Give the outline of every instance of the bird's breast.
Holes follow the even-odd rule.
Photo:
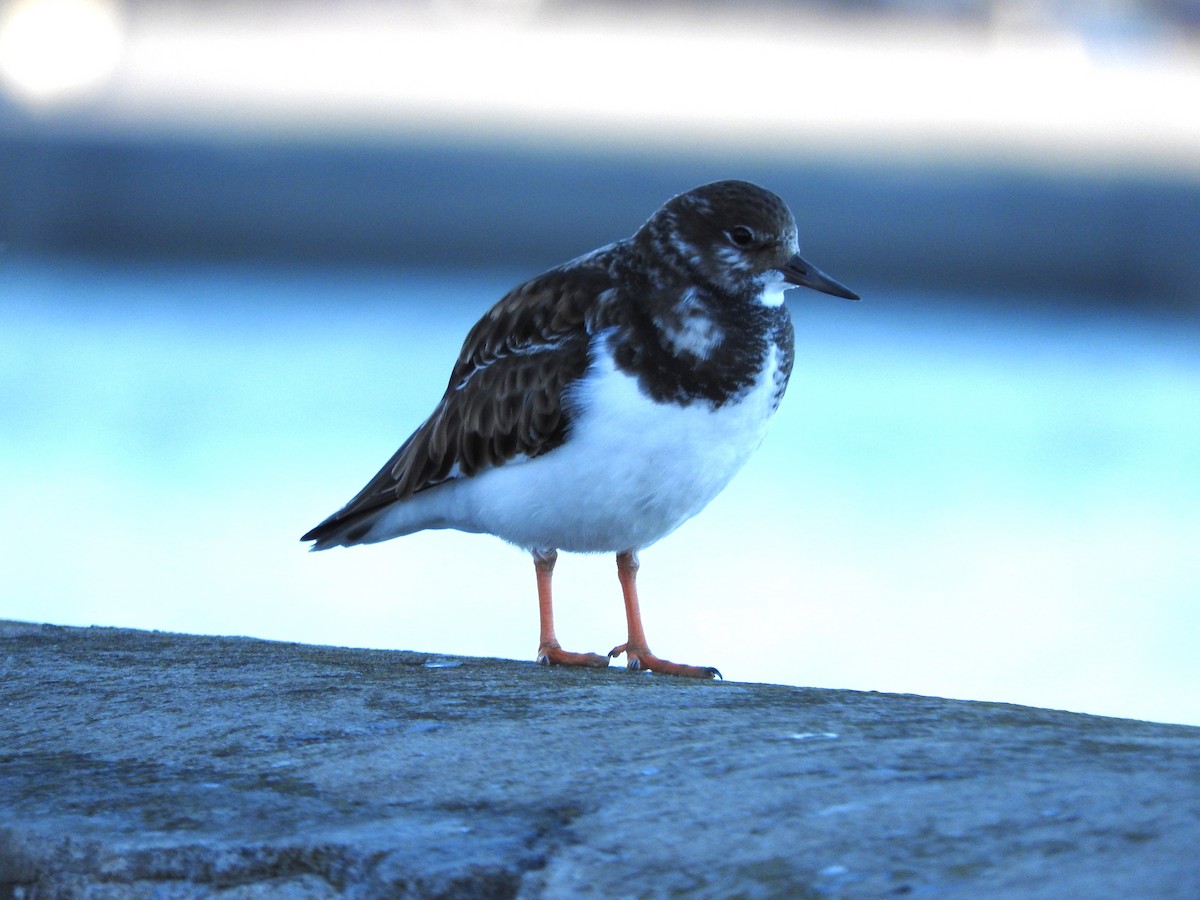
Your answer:
[[[662,402],[645,389],[642,379],[621,369],[601,341],[586,376],[574,386],[569,399],[574,413],[565,446],[554,453],[572,457],[575,489],[592,494],[591,510],[611,509],[613,516],[641,533],[629,546],[642,546],[663,536],[703,509],[727,484],[763,440],[778,402],[779,353],[771,346],[744,391],[719,404],[704,401],[688,403]]]
[[[612,330],[593,337],[588,370],[564,394],[569,423],[564,443],[547,453],[527,460],[510,462],[455,485],[455,512],[447,517],[452,527],[494,533],[519,546],[585,552],[614,551],[643,548],[667,535],[703,509],[726,485],[765,437],[778,397],[782,355],[772,343],[744,390],[719,404],[707,401],[683,403],[658,399],[645,388],[644,379],[617,364]]]
[[[752,392],[769,368],[769,378],[778,384],[778,374],[790,372],[791,324],[785,309],[756,306],[734,313],[714,310],[699,304],[681,303],[605,331],[602,344],[593,344],[593,357],[610,356],[617,369],[636,379],[643,393],[655,402],[687,407],[695,404],[716,408],[737,403]],[[781,351],[787,358],[784,366],[773,363]]]

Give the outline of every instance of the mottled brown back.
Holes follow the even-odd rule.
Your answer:
[[[305,535],[304,540],[319,540],[383,506],[438,485],[453,477],[470,476],[518,457],[536,457],[562,444],[568,430],[570,409],[562,403],[563,392],[587,370],[588,317],[599,296],[613,285],[602,254],[587,264],[571,268],[569,277],[557,268],[514,289],[485,314],[468,334],[439,405],[375,476],[347,505]]]

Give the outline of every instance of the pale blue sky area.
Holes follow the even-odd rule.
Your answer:
[[[1200,360],[1194,331],[1066,306],[1053,315],[1030,313],[1036,304],[922,296],[855,283],[861,305],[797,291],[789,295],[799,338],[792,386],[764,448],[705,513],[642,555],[643,606],[651,646],[663,656],[720,668],[729,678],[1003,701],[1200,725]],[[533,573],[524,555],[489,537],[429,532],[377,546],[309,555],[297,538],[361,487],[437,401],[462,337],[479,314],[528,271],[489,275],[187,266],[138,268],[9,259],[0,271],[5,337],[0,350],[0,617],[65,624],[120,626],[532,659],[538,638]],[[564,556],[558,569],[559,636],[571,649],[603,651],[623,640],[623,614],[611,558]]]

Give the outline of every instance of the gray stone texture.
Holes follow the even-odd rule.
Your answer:
[[[537,897],[1179,897],[1200,897],[1200,729],[986,703],[743,683],[707,683],[611,670],[546,669],[525,662],[295,645],[254,640],[0,622],[0,898]]]

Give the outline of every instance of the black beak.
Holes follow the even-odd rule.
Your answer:
[[[808,287],[821,292],[851,300],[860,300],[859,296],[806,261],[798,255],[794,255],[785,265],[780,268],[785,281],[793,285]]]

